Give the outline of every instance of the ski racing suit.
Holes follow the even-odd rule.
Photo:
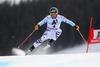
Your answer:
[[[39,39],[35,42],[33,44],[36,49],[40,44],[46,40],[51,39],[55,41],[57,40],[60,35],[61,35],[62,31],[60,28],[61,24],[61,22],[64,22],[72,26],[73,28],[75,25],[76,24],[63,16],[58,14],[56,18],[53,19],[50,15],[46,16],[43,20],[38,23],[39,26],[41,26],[46,23],[47,23],[47,29],[46,30],[40,39]]]

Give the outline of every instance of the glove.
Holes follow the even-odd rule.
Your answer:
[[[35,30],[38,30],[39,29],[39,25],[38,23],[35,27]]]
[[[81,29],[80,28],[78,25],[76,25],[73,27],[77,30]]]

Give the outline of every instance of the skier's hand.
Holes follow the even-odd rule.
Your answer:
[[[81,29],[80,28],[78,25],[76,25],[73,27],[77,30]]]
[[[38,23],[35,27],[35,30],[38,30],[39,29],[39,25]]]

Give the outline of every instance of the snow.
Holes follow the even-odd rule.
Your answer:
[[[60,51],[52,54],[48,54],[34,55],[31,53],[30,55],[24,56],[24,51],[20,50],[21,49],[13,48],[12,51],[14,53],[19,55],[9,56],[0,56],[0,67],[100,67],[100,62],[99,64],[100,60],[100,52],[95,52],[85,53],[86,47],[86,45],[82,45],[78,46],[71,48]]]
[[[91,67],[100,67],[100,62],[99,64],[100,60],[100,53],[87,53],[89,54],[83,53],[79,53],[77,54],[63,54],[55,55],[57,54],[51,55],[35,55],[21,56],[8,56],[2,57],[1,55],[0,60],[0,67],[88,67],[86,66]]]
[[[13,48],[12,50],[12,54],[17,55],[25,55],[25,52],[17,48]]]

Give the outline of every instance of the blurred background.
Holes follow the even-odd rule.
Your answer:
[[[100,0],[0,0],[0,55],[3,56],[7,55],[11,55],[11,49],[14,47],[18,47],[23,40],[31,33],[34,28],[34,26],[46,16],[49,14],[49,9],[54,6],[55,7],[57,7],[59,11],[59,15],[60,14],[64,16],[80,26],[80,30],[83,35],[87,41],[88,37],[88,35],[89,27],[90,17],[93,17],[93,25],[92,27],[96,29],[100,29],[100,18],[99,20],[100,14]],[[84,43],[84,42],[78,32],[69,25],[65,23],[62,23],[61,28],[63,32],[62,33],[62,34],[54,44],[52,48],[56,51],[57,51],[71,47],[78,45],[80,45]],[[46,24],[45,24],[29,38],[21,48],[22,49],[28,49],[28,47],[32,45],[34,41],[41,37],[44,32],[46,28]]]

